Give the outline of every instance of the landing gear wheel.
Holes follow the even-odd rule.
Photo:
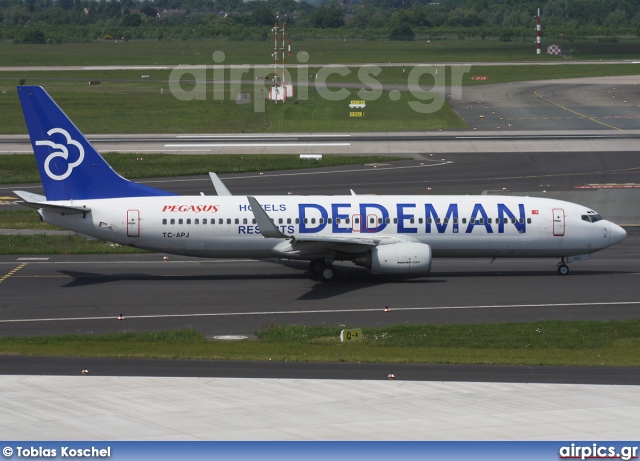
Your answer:
[[[330,264],[328,264],[321,260],[312,260],[309,264],[309,271],[314,277],[318,277],[323,281],[330,281],[336,278],[337,273],[334,267]]]
[[[561,275],[567,275],[569,272],[569,268],[567,265],[563,264],[562,264],[558,266],[558,273]]]
[[[336,277],[336,272],[335,268],[331,265],[325,264],[323,262],[323,266],[321,269],[318,273],[322,281],[331,281],[335,279]]]

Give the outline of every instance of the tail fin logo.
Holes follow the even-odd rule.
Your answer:
[[[57,149],[48,156],[47,157],[44,163],[44,169],[46,173],[51,179],[59,181],[68,178],[71,174],[74,168],[80,165],[84,159],[84,148],[79,142],[71,138],[71,137],[67,131],[61,128],[53,128],[47,132],[48,137],[54,134],[60,134],[64,136],[66,140],[66,145],[54,143],[53,141],[46,140],[36,141],[34,145],[38,146],[42,145],[51,147],[53,149]],[[69,159],[69,152],[68,145],[74,146],[78,151],[78,158],[73,162],[67,164],[67,171],[59,176],[50,170],[50,164],[53,159],[60,157],[68,161]]]

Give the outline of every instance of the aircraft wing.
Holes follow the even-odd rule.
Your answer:
[[[43,209],[43,210],[57,213],[72,214],[84,214],[88,213],[92,210],[85,206],[80,207],[65,205],[60,205],[48,203],[45,196],[40,195],[24,191],[12,191],[17,195],[24,200],[16,202],[22,205],[36,209]]]

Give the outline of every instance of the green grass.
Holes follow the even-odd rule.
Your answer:
[[[305,101],[300,98],[301,89],[297,90],[298,97],[284,105],[262,100],[256,104],[256,95],[265,95],[248,83],[241,90],[252,93],[252,103],[241,105],[235,104],[235,98],[227,84],[224,101],[213,101],[214,85],[208,84],[205,99],[186,101],[178,99],[170,93],[168,84],[161,82],[106,81],[97,87],[73,80],[49,80],[29,78],[27,84],[42,85],[84,133],[247,133],[270,132],[326,132],[420,130],[462,128],[466,126],[446,102],[436,113],[422,114],[410,109],[408,102],[419,99],[407,92],[403,92],[399,100],[390,100],[388,92],[377,100],[369,102],[365,117],[356,119],[350,117],[349,100],[361,99],[357,94],[358,90],[351,90],[339,101],[329,100],[311,89]],[[27,133],[14,85],[17,79],[2,76],[0,96],[0,134]],[[429,97],[420,91],[419,98]],[[164,94],[160,94],[160,87],[164,88]]]
[[[237,88],[219,82],[214,85],[212,68],[204,71],[208,81],[203,100],[184,101],[173,96],[168,80],[178,78],[167,70],[141,71],[94,71],[0,72],[0,134],[26,133],[15,86],[20,78],[25,78],[28,84],[44,86],[57,102],[85,133],[220,133],[392,131],[452,129],[466,128],[466,124],[455,114],[447,102],[436,113],[424,114],[412,110],[409,102],[430,99],[428,91],[402,91],[396,101],[386,89],[377,96],[368,87],[364,92],[351,88],[338,100],[331,100],[313,89],[317,68],[313,67],[300,74],[301,81],[310,81],[311,88],[296,86],[296,97],[284,105],[262,100],[267,90],[263,77],[270,72],[266,69],[256,69],[241,77],[247,82]],[[614,64],[608,65],[566,64],[554,66],[527,65],[509,66],[474,66],[459,79],[451,79],[452,69],[439,66],[439,75],[446,78],[438,84],[454,85],[481,85],[529,80],[640,74],[640,66],[632,64]],[[412,68],[390,67],[384,67],[373,79],[382,84],[407,85]],[[348,75],[331,74],[326,82],[337,84],[362,84],[357,67],[350,67]],[[366,118],[350,118],[348,104],[353,99],[367,99]],[[235,94],[240,91],[251,93],[252,103],[241,105],[235,104]],[[433,76],[425,75],[419,79],[420,86],[428,90],[435,84]],[[181,86],[186,92],[194,88],[193,75],[187,75]],[[224,100],[214,100],[213,90],[224,89]],[[489,81],[472,81],[474,75],[488,76]],[[299,81],[298,70],[291,69],[292,81]],[[89,80],[101,80],[101,85],[88,86]],[[224,78],[234,78],[228,68]],[[330,88],[331,97],[341,88]],[[142,73],[149,75],[150,79],[140,79]]]
[[[13,211],[0,211],[0,229],[24,229],[47,230],[59,230],[60,228],[51,225],[44,222],[39,219],[39,215],[34,210],[24,209]]]
[[[277,154],[260,155],[256,154],[226,155],[125,154],[115,153],[107,153],[102,156],[119,174],[129,179],[205,175],[209,172],[215,172],[219,174],[262,171],[301,169],[349,165],[361,165],[402,160],[401,157],[324,155],[321,161],[300,159],[299,155]],[[38,183],[40,180],[34,155],[1,155],[0,160],[0,184]]]
[[[339,343],[339,328],[284,326],[257,332],[258,340],[232,341],[208,341],[197,331],[192,329],[177,331],[150,333],[125,332],[102,335],[67,335],[52,337],[32,337],[0,338],[0,354],[61,356],[153,358],[224,360],[262,360],[320,362],[443,363],[535,365],[610,366],[640,366],[640,320],[603,322],[589,321],[556,321],[525,323],[391,326],[386,328],[363,329],[363,340],[351,343]]]
[[[640,64],[615,64],[601,65],[579,64],[566,64],[553,66],[526,65],[518,66],[473,66],[471,71],[462,83],[466,85],[484,85],[494,83],[500,83],[543,80],[614,76],[640,75]],[[470,79],[475,75],[488,76],[488,81],[474,81]]]
[[[226,57],[224,64],[270,64],[273,44],[270,40],[250,42],[219,40],[187,41],[167,41],[142,40],[125,42],[111,42],[75,43],[52,45],[17,45],[7,42],[0,43],[3,66],[64,66],[213,64],[212,52],[223,51]],[[382,62],[475,62],[486,61],[523,62],[561,61],[565,58],[543,54],[538,57],[535,53],[533,27],[531,41],[502,42],[495,40],[442,40],[403,42],[383,40],[313,40],[293,41],[292,55],[286,61],[293,64],[297,63],[297,53],[304,50],[310,54],[308,64]],[[573,51],[571,59],[595,60],[600,59],[638,59],[640,44],[638,40],[621,41],[617,43],[603,42],[596,40],[580,40],[570,41],[545,38],[544,46],[553,43]]]
[[[112,244],[108,242],[95,240],[88,240],[77,235],[56,236],[38,235],[2,235],[0,238],[0,255],[14,255],[19,254],[23,255],[36,254],[110,254],[137,253],[146,253],[146,251]],[[35,211],[31,212],[35,215]]]

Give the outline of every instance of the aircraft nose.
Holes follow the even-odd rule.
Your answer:
[[[621,227],[615,224],[611,223],[610,226],[610,241],[611,245],[613,245],[623,240],[627,237],[627,234],[625,230]]]

